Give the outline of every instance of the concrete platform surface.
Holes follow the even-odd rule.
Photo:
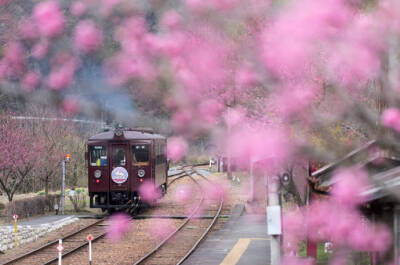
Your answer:
[[[47,224],[63,220],[64,219],[76,217],[75,215],[50,215],[46,216],[34,217],[33,218],[19,222],[18,221],[18,225],[26,225],[35,226],[45,224]],[[7,226],[14,226],[13,222],[11,225],[11,223],[8,225],[4,225]]]
[[[211,234],[201,243],[199,247],[183,264],[186,265],[198,265],[202,264],[213,265],[243,265],[247,264],[258,265],[264,265],[269,264],[270,257],[269,248],[270,239],[267,234],[266,220],[265,215],[237,215],[237,210],[236,208],[230,220],[225,224],[223,228]]]

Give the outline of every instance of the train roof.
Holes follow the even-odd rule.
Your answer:
[[[119,137],[115,135],[115,131],[109,131],[100,133],[93,136],[88,139],[89,141],[94,140],[133,140],[137,139],[142,140],[165,139],[166,139],[164,136],[157,134],[146,132],[142,130],[123,130],[123,136]]]

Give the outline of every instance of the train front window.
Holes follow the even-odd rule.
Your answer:
[[[107,166],[107,151],[106,146],[90,146],[90,165],[93,166]]]
[[[113,166],[125,166],[126,164],[126,159],[125,148],[121,147],[116,147],[118,148],[113,148],[113,157],[112,162]]]
[[[149,165],[149,145],[145,145],[141,144],[143,145],[133,145],[132,148],[132,165],[139,166],[144,166]]]

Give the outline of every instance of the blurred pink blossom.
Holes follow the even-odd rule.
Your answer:
[[[222,104],[221,104],[215,99],[209,99],[201,101],[198,107],[199,114],[202,120],[211,125],[215,125],[215,124],[218,120],[220,116],[219,114],[223,108]]]
[[[112,14],[114,7],[120,3],[122,1],[120,0],[102,0],[100,4],[100,13],[104,16],[106,17]]]
[[[161,197],[161,194],[158,188],[150,181],[145,181],[144,183],[140,185],[139,189],[139,193],[143,200],[147,203],[151,205],[155,203],[155,201]]]
[[[382,114],[381,119],[382,124],[386,127],[391,128],[395,130],[400,133],[400,111],[396,108],[388,108],[390,109],[386,109]]]
[[[162,24],[172,30],[175,30],[180,27],[182,20],[181,16],[175,11],[169,11],[165,13],[162,19]]]
[[[11,77],[21,76],[25,70],[26,61],[25,56],[25,52],[23,47],[20,42],[18,42],[14,41],[6,44],[3,51],[4,56],[3,59],[4,66],[6,66],[5,71],[6,69],[6,76]]]
[[[121,213],[120,213],[112,215],[109,219],[109,224],[106,228],[107,238],[111,239],[113,241],[118,241],[122,239],[124,235],[130,231],[131,227],[132,224],[131,219],[128,215]]]
[[[30,72],[26,73],[21,82],[21,85],[23,89],[27,92],[29,92],[33,90],[40,84],[41,76],[39,73],[33,72]]]
[[[64,100],[61,107],[62,111],[68,115],[75,115],[79,110],[79,103],[77,99],[73,98],[68,98]]]
[[[349,206],[355,206],[359,205],[364,202],[367,198],[361,195],[362,193],[370,184],[367,173],[363,171],[355,169],[345,169],[337,172],[334,176],[335,184],[334,184],[331,192],[332,196],[332,200],[336,201],[341,204]]]
[[[81,1],[76,1],[74,2],[73,2],[70,8],[70,11],[74,16],[78,17],[84,14],[85,13],[87,8],[85,4]]]
[[[38,36],[38,34],[36,26],[32,20],[33,19],[27,18],[25,18],[19,23],[18,28],[21,35],[23,39],[28,39],[32,40],[37,38]]]
[[[235,79],[235,83],[238,88],[242,88],[256,85],[260,82],[258,75],[248,66],[244,66],[236,72]]]
[[[47,39],[43,39],[41,40],[33,46],[32,51],[32,56],[37,59],[43,59],[47,54],[49,47],[49,42]]]
[[[228,126],[233,127],[240,124],[244,121],[245,115],[245,110],[243,109],[238,108],[234,109],[231,108],[226,111],[223,116]]]
[[[166,154],[167,152],[167,157],[171,159],[173,161],[177,161],[183,158],[185,155],[188,149],[188,145],[184,138],[180,137],[172,137],[168,139]]]
[[[76,69],[76,64],[72,59],[64,64],[60,67],[56,66],[53,66],[53,68],[48,77],[48,78],[47,82],[50,89],[56,90],[60,90],[68,88],[71,84],[74,78],[74,74]]]
[[[33,16],[40,33],[46,37],[54,37],[62,33],[64,29],[65,23],[65,19],[63,14],[57,2],[53,0],[49,0],[40,2],[34,7]]]
[[[74,37],[75,47],[80,51],[84,53],[88,53],[97,50],[101,46],[103,39],[103,35],[102,31],[97,28],[95,23],[91,20],[83,20],[78,23],[75,28],[74,33]]]

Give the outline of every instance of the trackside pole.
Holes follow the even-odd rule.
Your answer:
[[[59,239],[59,243],[57,247],[56,248],[58,251],[58,265],[62,265],[62,252],[64,249],[63,244],[62,246],[62,241],[63,240]]]
[[[93,237],[90,233],[87,237],[87,239],[89,243],[89,265],[92,265],[92,243]]]
[[[66,168],[65,170],[66,164],[65,158],[64,160],[63,158],[62,165],[62,194],[61,201],[62,213],[60,214],[64,215],[65,205],[65,174]]]
[[[16,214],[13,215],[14,223],[14,246],[17,247],[18,245],[18,232],[17,225],[18,215]]]
[[[281,219],[281,209],[279,201],[279,188],[280,182],[278,176],[263,176],[266,178],[267,186],[267,195],[268,203],[266,211],[267,215],[267,224],[268,234],[271,235],[270,247],[271,253],[271,265],[279,265],[281,257],[281,251],[280,247],[281,243],[280,235],[282,234]]]

